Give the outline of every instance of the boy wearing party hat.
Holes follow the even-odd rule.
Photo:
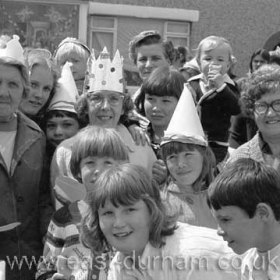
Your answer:
[[[161,144],[161,149],[162,157],[165,162],[170,175],[169,183],[163,188],[162,195],[169,212],[178,216],[179,221],[188,223],[193,225],[216,228],[216,222],[212,216],[206,200],[206,190],[213,178],[213,171],[215,164],[214,156],[211,150],[208,146],[192,95],[186,83],[168,127],[164,134],[163,140]]]
[[[77,133],[81,126],[80,122],[78,118],[77,113],[74,107],[78,97],[78,92],[71,70],[70,65],[67,61],[63,66],[60,79],[59,79],[55,94],[47,110],[45,118],[45,130],[48,143],[48,153],[51,157],[55,149],[62,141],[69,138],[73,136]]]

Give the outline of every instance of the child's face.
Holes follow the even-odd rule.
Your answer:
[[[62,116],[64,117],[53,117],[47,120],[46,127],[46,135],[47,139],[52,145],[56,147],[57,146],[63,141],[75,135],[79,130],[79,124],[77,120],[73,118],[66,116]]]
[[[46,103],[48,101],[49,97],[54,85],[54,81],[53,76],[51,72],[48,68],[38,65],[33,67],[30,76],[30,89],[26,98],[23,99],[20,105],[20,109],[25,113],[29,115],[35,116],[39,111]]]
[[[123,163],[123,161],[116,160],[110,157],[105,157],[89,156],[81,160],[80,167],[81,178],[83,183],[87,190],[87,191],[91,191],[94,187],[94,183],[99,175],[104,171],[110,168],[119,164]]]
[[[75,80],[80,80],[85,78],[85,76],[87,65],[87,59],[81,55],[73,51],[66,56],[67,55],[62,56],[60,60],[59,61],[59,65],[62,66],[67,62],[71,63],[70,64],[70,66],[74,79]]]
[[[240,208],[235,206],[225,206],[218,210],[211,209],[212,213],[217,221],[218,223],[218,235],[222,236],[224,240],[228,242],[228,246],[231,247],[234,252],[238,254],[242,254],[249,249],[254,247],[258,247],[262,238],[262,225],[255,214],[254,218],[249,218],[248,214]]]
[[[268,62],[261,57],[263,56],[257,55],[253,58],[252,63],[252,72],[256,71],[259,67]]]
[[[200,58],[200,65],[201,71],[207,79],[209,70],[210,67],[210,71],[213,65],[222,67],[221,68],[219,72],[223,75],[226,74],[230,66],[229,55],[229,51],[225,45],[221,44],[222,45],[219,45],[215,48],[211,50],[205,50],[205,47],[202,46]]]
[[[109,244],[118,250],[126,255],[131,255],[134,250],[136,256],[141,256],[145,247],[149,240],[150,224],[150,214],[147,206],[143,200],[139,200],[139,201],[129,206],[123,206],[115,207],[110,201],[106,201],[104,207],[98,210],[99,222],[100,227],[103,233]]]
[[[139,73],[140,76],[142,80],[146,80],[149,77],[153,70],[160,66],[169,65],[169,61],[165,58],[164,51],[162,45],[163,44],[157,43],[159,44],[144,45],[140,46],[137,50],[136,67],[137,66]]]
[[[146,116],[153,126],[161,127],[164,131],[167,127],[173,114],[175,109],[178,102],[177,98],[173,96],[158,96],[146,94],[145,95],[144,107]]]
[[[175,153],[170,155],[166,158],[167,167],[171,175],[178,185],[185,186],[192,186],[194,182],[198,179],[202,171],[203,165],[203,157],[201,153],[196,149],[191,150],[187,150],[176,154]]]

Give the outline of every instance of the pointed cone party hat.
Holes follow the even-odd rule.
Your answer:
[[[13,38],[9,41],[8,42],[0,41],[0,58],[5,57],[7,57],[18,61],[23,64],[25,64],[24,55],[24,51],[19,41],[19,36],[15,35],[13,35]]]
[[[48,108],[48,111],[53,110],[62,110],[70,112],[76,113],[76,111],[74,107],[78,97],[78,92],[72,73],[70,67],[70,63],[66,62],[62,69],[61,76],[59,80],[58,79],[58,83],[55,94],[53,97],[51,102]]]
[[[192,95],[186,84],[185,83],[184,89],[178,102],[175,110],[169,124],[167,129],[164,133],[164,136],[161,143],[161,146],[167,143],[175,141],[184,143],[195,144],[203,146],[207,146],[207,142],[197,111]]]

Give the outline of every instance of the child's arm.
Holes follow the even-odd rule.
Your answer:
[[[163,160],[159,159],[155,161],[153,165],[152,172],[153,179],[161,186],[166,182],[167,176],[167,168]]]
[[[57,256],[59,256],[61,252],[63,244],[62,243],[63,239],[59,237],[59,243],[58,240],[58,236],[61,236],[60,237],[64,235],[64,228],[58,226],[55,221],[54,218],[52,218],[48,228],[47,236],[46,241],[44,245],[43,255],[42,258],[37,267],[36,279],[39,280],[51,279],[53,275],[57,272]]]

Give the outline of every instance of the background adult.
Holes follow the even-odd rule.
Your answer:
[[[35,49],[28,52],[26,56],[26,63],[29,71],[30,83],[30,88],[26,96],[22,100],[19,107],[22,112],[37,123],[37,124],[41,125],[44,116],[54,94],[58,79],[60,76],[60,72],[58,68],[51,58],[51,54],[48,50],[40,49]]]
[[[50,195],[44,167],[45,143],[45,138],[43,133],[37,125],[18,110],[19,105],[23,97],[27,97],[28,87],[28,72],[24,64],[23,50],[18,41],[18,37],[14,35],[12,40],[6,37],[1,41],[0,64],[0,187],[0,220],[2,225],[17,222],[21,224],[17,227],[5,232],[0,232],[0,259],[4,259],[8,265],[8,263],[16,260],[18,264],[22,262],[21,268],[17,265],[11,266],[7,265],[6,274],[6,279],[13,280],[19,280],[34,279],[34,274],[36,270],[36,266],[35,261],[41,256],[43,247],[43,237],[46,232],[52,210],[50,203]]]
[[[243,109],[246,114],[254,119],[258,128],[258,133],[248,142],[241,146],[233,152],[228,161],[231,162],[239,158],[248,157],[260,162],[264,162],[280,171],[280,93],[280,66],[273,64],[275,65],[264,65],[254,72],[250,77],[248,90],[241,98]]]
[[[130,162],[145,167],[151,175],[153,163],[157,159],[151,147],[147,145],[136,145],[129,131],[123,124],[128,117],[134,107],[131,97],[123,92],[125,92],[122,76],[122,70],[121,57],[117,51],[112,62],[107,51],[103,50],[98,59],[92,58],[90,62],[91,67],[89,71],[89,85],[87,91],[80,98],[77,105],[77,111],[78,117],[91,125],[115,129],[119,134],[126,145],[128,149]],[[73,144],[74,138],[70,138],[61,143],[58,147],[53,158],[51,172],[51,179],[53,187],[56,178],[61,175],[72,177],[69,164],[72,152],[71,148]],[[103,68],[98,66],[102,64]]]
[[[164,41],[158,31],[154,30],[147,31],[143,31],[132,38],[129,44],[129,55],[131,59],[138,69],[140,77],[143,81],[147,79],[155,68],[165,65],[171,65],[176,56],[176,53],[173,45],[171,41]],[[139,94],[139,90],[137,90],[133,98],[134,100]]]
[[[253,138],[256,133],[257,129],[254,119],[242,113],[237,116],[232,117],[232,122],[230,130],[229,139],[229,152],[236,148]],[[249,71],[246,77],[243,77],[237,80],[237,83],[241,96],[247,91],[248,84],[250,77],[261,65],[269,63],[270,56],[267,50],[263,49],[258,49],[252,54],[249,65]]]

